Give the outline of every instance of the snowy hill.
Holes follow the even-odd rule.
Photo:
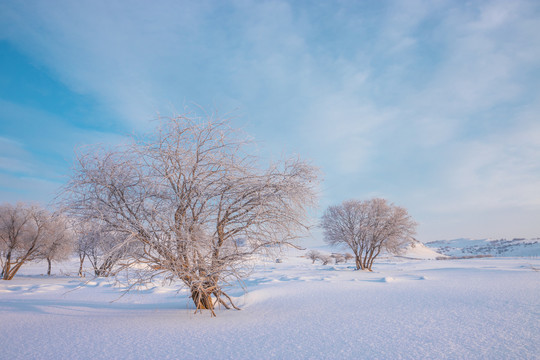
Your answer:
[[[453,256],[488,255],[499,257],[531,257],[540,256],[540,238],[526,239],[514,239],[510,240],[504,239],[471,239],[461,238],[463,239],[443,240],[434,241],[424,244],[429,248],[444,255]]]
[[[405,252],[402,256],[403,257],[414,259],[435,259],[440,257],[444,257],[445,255],[427,246],[420,241],[414,240],[407,248]]]

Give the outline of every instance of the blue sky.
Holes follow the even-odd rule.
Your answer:
[[[349,198],[366,199],[378,195],[407,208],[419,223],[418,238],[423,241],[462,237],[540,237],[540,35],[540,5],[539,1],[326,1],[185,1],[6,1],[0,4],[0,201],[35,201],[47,203],[69,175],[74,147],[86,144],[120,142],[126,134],[149,130],[157,113],[173,115],[194,104],[234,116],[235,125],[242,127],[260,143],[259,150],[265,158],[297,153],[321,168],[325,176],[321,188],[320,210]]]

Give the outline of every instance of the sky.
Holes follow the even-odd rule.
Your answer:
[[[26,201],[49,204],[69,175],[75,148],[86,144],[117,143],[129,134],[150,131],[158,114],[168,116],[199,108],[233,117],[234,126],[241,127],[258,142],[260,156],[270,158],[296,154],[320,168],[323,174],[318,213],[345,200],[381,197],[407,209],[418,223],[418,239],[425,242],[438,239],[540,237],[540,35],[540,2],[535,0],[495,1],[237,1],[5,1],[0,2],[0,202]]]

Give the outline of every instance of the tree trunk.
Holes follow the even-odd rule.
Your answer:
[[[373,249],[371,250],[366,250],[366,252],[364,258],[363,265],[363,269],[369,269],[369,262],[373,254]]]
[[[10,264],[8,263],[6,263],[2,271],[2,279],[5,280],[9,280],[9,270]]]
[[[79,255],[80,261],[80,263],[78,275],[79,277],[83,277],[83,265],[85,258],[86,255],[80,256],[82,255]]]
[[[35,251],[35,240],[32,246],[23,257],[17,258],[16,262],[10,262],[11,256],[11,250],[8,255],[8,259],[6,262],[6,266],[4,269],[3,280],[11,280],[15,275],[24,263],[29,260],[32,260],[32,256]],[[16,265],[12,267],[12,265]]]
[[[371,271],[372,271],[372,266],[375,259],[380,253],[381,249],[382,248],[378,247],[376,253],[372,254],[371,258],[370,259],[368,266],[368,270]]]
[[[11,251],[12,250],[8,251],[4,265],[4,266],[2,269],[2,279],[4,280],[8,280],[11,264]]]
[[[194,303],[196,307],[196,310],[211,310],[213,316],[215,316],[214,310],[214,303],[211,296],[213,289],[204,289],[200,287],[191,288],[191,296]]]
[[[6,262],[4,265],[4,267],[2,269],[2,279],[4,280],[8,280],[8,276],[10,268],[10,262]]]
[[[370,271],[372,271],[372,266],[374,261],[376,257],[377,256],[373,256],[370,260],[369,262],[368,269]]]
[[[364,269],[364,265],[363,267],[361,256],[359,256],[357,255],[355,259],[356,266],[356,270],[362,270]]]
[[[48,269],[47,274],[49,276],[51,276],[51,259],[47,258],[48,265]]]
[[[14,267],[10,269],[8,267],[8,271],[4,273],[4,275],[3,279],[6,280],[12,280],[15,275],[23,264],[24,262],[25,261],[20,261],[22,262],[17,263]]]

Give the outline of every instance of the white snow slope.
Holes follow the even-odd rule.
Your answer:
[[[463,238],[459,239],[431,241],[424,245],[444,255],[461,257],[459,256],[489,255],[499,257],[536,257],[540,256],[540,238],[526,239],[520,239],[518,238],[510,240],[504,239],[472,239]]]
[[[158,286],[124,296],[115,302],[123,290],[104,279],[93,280],[83,285],[77,277],[62,276],[50,277],[36,275],[45,270],[45,264],[31,265],[11,281],[0,281],[0,358],[7,359],[537,359],[540,352],[540,259],[497,258],[436,261],[395,258],[377,262],[372,273],[352,270],[349,264],[334,266],[313,265],[309,260],[292,255],[283,258],[283,263],[263,262],[246,282],[248,294],[239,289],[230,289],[242,311],[220,310],[216,319],[208,313],[196,314],[185,292],[176,293],[175,287]],[[76,270],[75,264],[64,264],[71,272]]]

